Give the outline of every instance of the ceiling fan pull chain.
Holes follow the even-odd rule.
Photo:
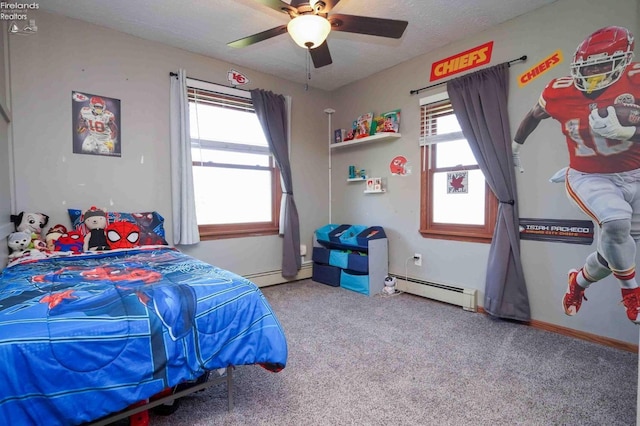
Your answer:
[[[305,91],[308,91],[308,81],[312,80],[311,79],[310,63],[311,59],[310,53],[310,49],[308,47],[307,51],[306,60],[305,66],[306,65],[307,82],[305,84]]]

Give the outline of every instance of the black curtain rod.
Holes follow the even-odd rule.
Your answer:
[[[249,90],[244,89],[240,89],[234,86],[226,86],[218,83],[214,83],[207,81],[199,79],[192,78],[190,77],[186,77],[192,80],[210,84],[217,84],[221,86],[228,87],[238,90],[249,92]],[[172,77],[176,77],[179,75],[178,74],[174,72],[170,72],[169,75]]]
[[[410,92],[411,95],[420,93],[422,91],[435,87],[445,84],[449,81],[449,80],[437,83],[418,89],[412,90]],[[521,61],[526,61],[527,57],[528,56],[524,55],[516,59],[511,60],[507,62],[508,66],[509,66],[513,63]]]

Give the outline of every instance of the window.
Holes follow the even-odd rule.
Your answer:
[[[235,89],[241,96],[228,94],[230,88],[209,84],[213,90],[219,88],[220,92],[193,87],[188,88],[194,186],[197,217],[201,239],[231,238],[240,236],[278,234],[279,212],[281,195],[280,176],[248,93]]]
[[[467,141],[464,137],[449,99],[433,102],[421,105],[421,154],[422,159],[421,186],[421,213],[420,232],[424,237],[477,242],[491,242],[497,213],[497,200],[489,188]]]

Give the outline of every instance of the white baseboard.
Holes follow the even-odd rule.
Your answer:
[[[301,279],[311,278],[312,274],[312,262],[304,262],[302,265],[300,270],[296,276],[292,278],[286,278],[282,276],[281,270],[271,271],[259,273],[245,275],[243,276],[254,283],[259,287],[264,287],[272,285],[280,284],[292,281],[303,280]]]

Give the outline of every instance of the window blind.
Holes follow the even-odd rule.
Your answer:
[[[425,105],[421,105],[420,136],[419,142],[420,146],[424,146],[455,139],[463,138],[462,132],[450,133],[444,135],[438,136],[438,132],[437,123],[439,118],[454,114],[453,108],[449,99],[447,99],[442,101]]]
[[[255,112],[251,99],[239,97],[236,97],[232,95],[215,92],[189,87],[187,88],[188,100],[198,103],[219,107],[232,109],[245,112]]]

